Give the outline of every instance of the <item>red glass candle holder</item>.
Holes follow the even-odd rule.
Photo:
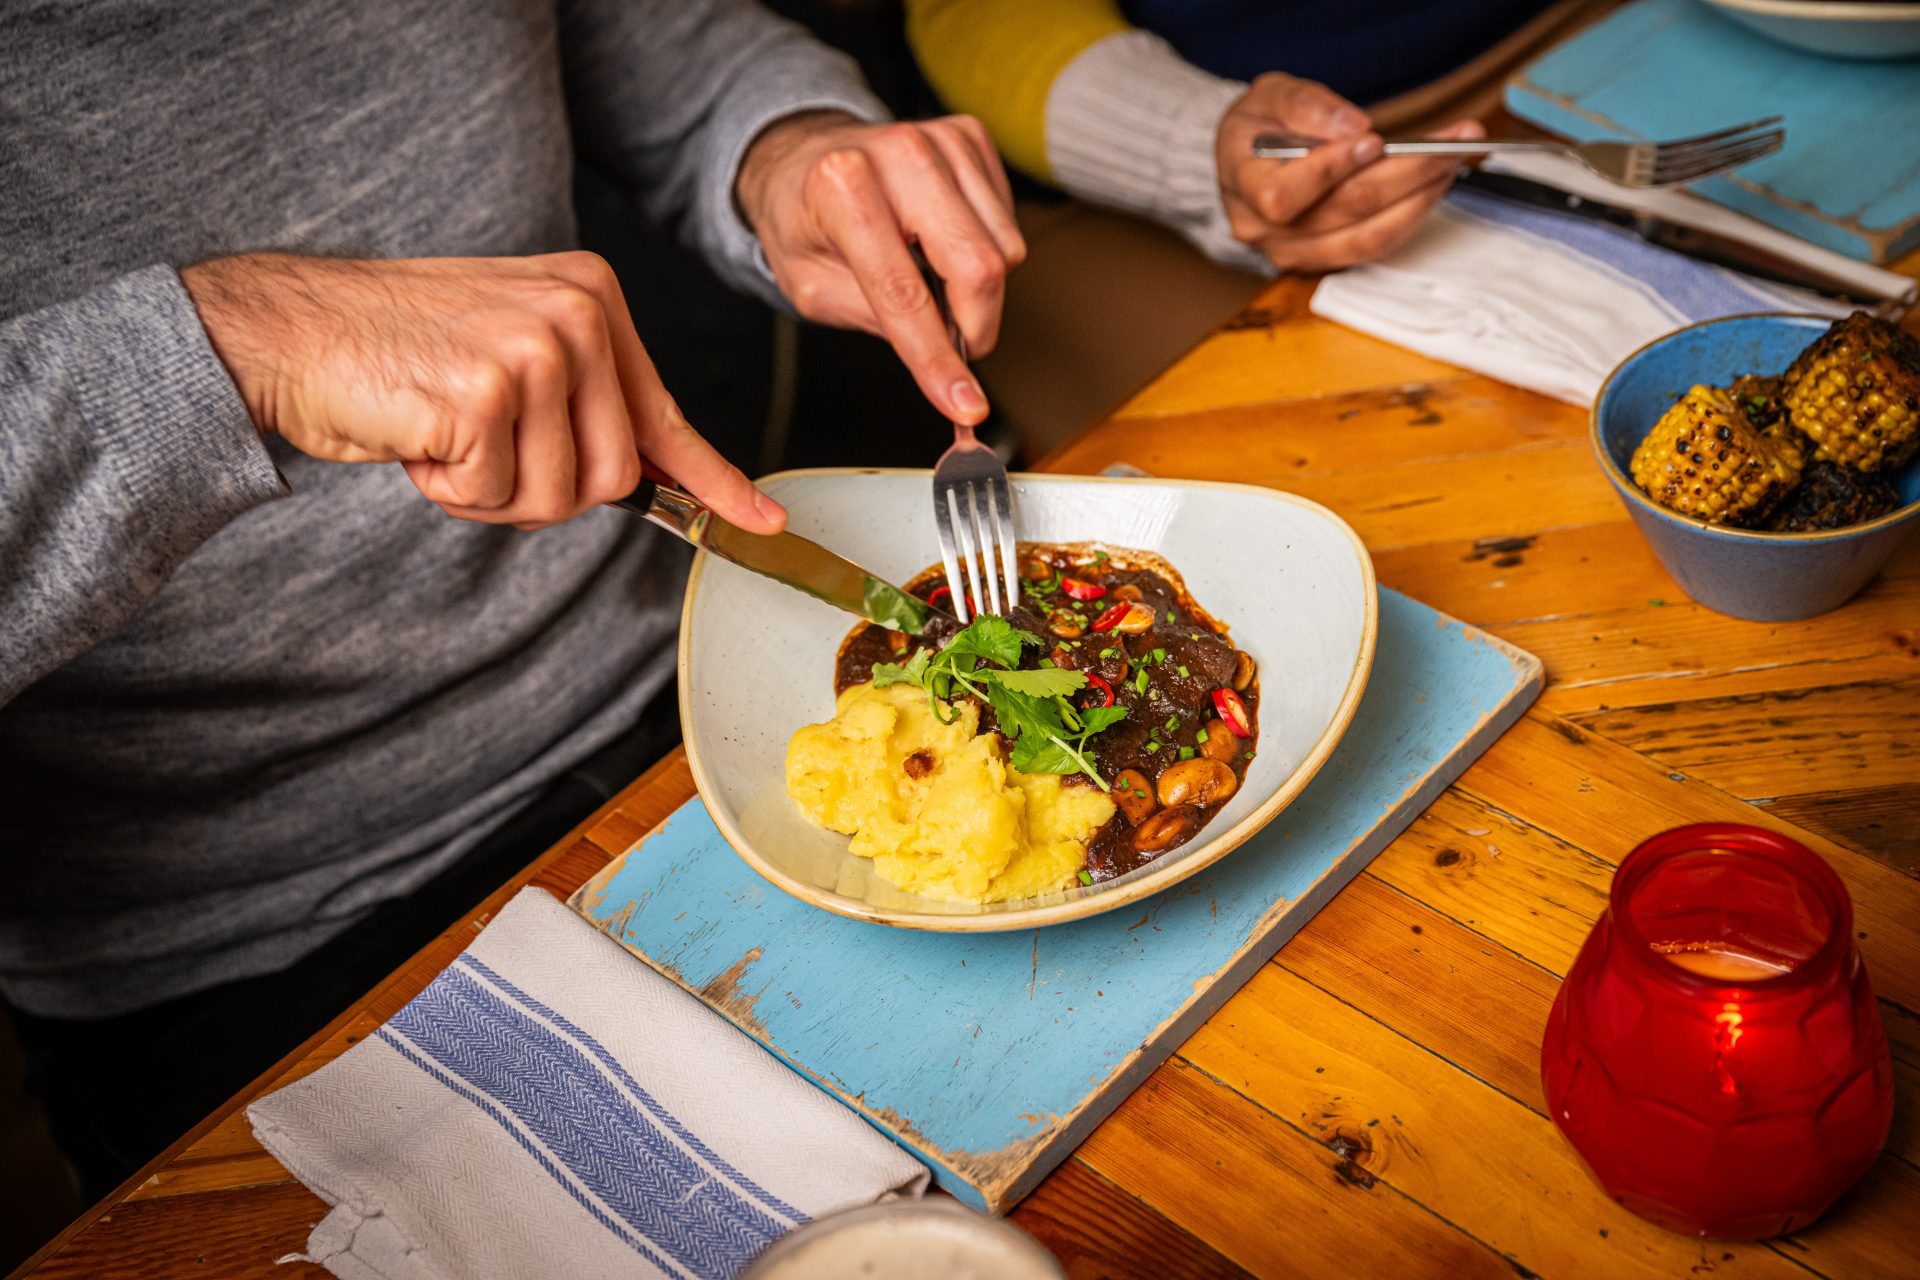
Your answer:
[[[1715,1238],[1753,1239],[1798,1229],[1818,1216],[1871,1165],[1886,1140],[1892,1109],[1891,1062],[1882,1022],[1853,936],[1850,899],[1834,870],[1802,844],[1760,828],[1703,823],[1671,830],[1644,842],[1623,861],[1614,880],[1609,905],[1579,953],[1550,1012],[1543,1048],[1543,1078],[1550,1114],[1605,1190],[1625,1207],[1671,1230]]]

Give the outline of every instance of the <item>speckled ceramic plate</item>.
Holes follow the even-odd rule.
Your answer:
[[[1818,55],[1855,60],[1893,60],[1920,56],[1920,4],[1872,0],[1705,0],[1724,15],[1774,40]]]
[[[796,898],[842,915],[897,926],[946,931],[1000,931],[1064,922],[1113,909],[1163,890],[1238,848],[1298,795],[1331,753],[1359,704],[1373,657],[1378,615],[1375,578],[1367,551],[1347,524],[1317,504],[1279,491],[1251,486],[1182,481],[1015,475],[1013,481],[1020,538],[1040,542],[1096,541],[1158,553],[1180,571],[1195,601],[1227,626],[1234,641],[1261,664],[1260,749],[1239,792],[1193,841],[1123,877],[1038,898],[977,906],[904,893],[872,874],[871,863],[848,852],[848,838],[812,826],[785,792],[785,752],[795,729],[832,716],[834,655],[856,620],[820,602],[704,554],[696,560],[687,591],[680,645],[680,695],[687,754],[696,785],[719,830],[755,871]],[[792,512],[792,529],[900,583],[938,560],[927,471],[812,470],[777,474],[761,483]]]

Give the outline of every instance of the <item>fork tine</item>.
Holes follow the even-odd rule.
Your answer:
[[[1783,144],[1784,135],[1776,133],[1707,153],[1673,162],[1657,161],[1654,168],[1654,180],[1663,185],[1696,179],[1742,165],[1778,151]]]
[[[1774,128],[1783,122],[1784,117],[1776,114],[1753,121],[1708,133],[1658,143],[1657,147],[1662,153],[1710,144],[1760,130]]]
[[[1740,147],[1759,140],[1785,138],[1785,129],[1777,128],[1740,133],[1710,143],[1675,145],[1660,144],[1654,148],[1655,158],[1661,161],[1683,161]]]
[[[1017,548],[1016,533],[1012,517],[1012,504],[1009,481],[997,476],[989,481],[988,487],[996,508],[997,537],[1001,554],[1001,568],[1009,614],[1019,599],[1019,580],[1016,555]]]
[[[965,601],[965,585],[960,569],[958,544],[956,539],[957,513],[957,496],[952,486],[936,491],[936,519],[942,555],[942,565],[950,595],[950,610],[963,625],[971,621]]]
[[[969,613],[977,617],[987,599],[979,579],[973,484],[959,485],[955,491],[956,507],[956,528],[962,572],[963,585],[955,590],[965,592],[972,602]]]
[[[975,598],[980,613],[1004,616],[992,551],[993,541],[993,520],[989,485],[984,482],[976,482],[968,486],[972,515],[972,526],[979,558],[978,562],[968,562],[975,573],[979,591]]]

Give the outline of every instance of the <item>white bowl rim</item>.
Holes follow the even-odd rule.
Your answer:
[[[796,899],[843,916],[872,923],[937,932],[996,933],[1048,926],[1101,914],[1153,896],[1214,864],[1252,837],[1297,798],[1330,757],[1353,718],[1368,681],[1376,645],[1379,615],[1378,587],[1372,559],[1361,539],[1341,517],[1320,504],[1286,491],[1251,484],[1158,477],[1126,477],[1017,472],[1011,478],[1026,483],[1069,483],[1247,492],[1296,505],[1318,515],[1346,536],[1362,572],[1365,605],[1359,651],[1331,721],[1300,763],[1261,805],[1233,826],[1212,836],[1204,846],[1204,856],[1188,856],[1142,876],[1115,879],[1114,889],[1037,907],[970,914],[924,914],[876,908],[797,880],[763,859],[725,813],[708,804],[708,813],[727,843],[758,874]],[[696,555],[689,574],[680,622],[677,683],[686,760],[702,802],[714,791],[691,727],[690,659],[692,611],[708,554],[703,550]],[[931,476],[931,470],[911,468],[822,467],[786,470],[767,475],[756,482],[822,477],[912,475]]]
[[[1920,499],[1915,499],[1876,519],[1836,529],[1805,532],[1782,532],[1740,529],[1696,519],[1657,504],[1614,461],[1603,439],[1599,409],[1616,378],[1643,353],[1685,332],[1736,320],[1769,319],[1808,320],[1831,326],[1832,318],[1808,313],[1776,312],[1750,312],[1711,318],[1676,328],[1641,345],[1617,364],[1602,383],[1589,410],[1589,438],[1597,461],[1617,490],[1630,502],[1666,520],[1711,536],[1764,545],[1792,545],[1855,538],[1905,521],[1920,512]]]
[[[1844,21],[1880,20],[1900,21],[1920,19],[1920,3],[1872,3],[1859,0],[1724,0],[1707,0],[1714,6],[1768,16],[1806,20],[1831,20]]]

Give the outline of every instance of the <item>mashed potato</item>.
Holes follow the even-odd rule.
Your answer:
[[[945,726],[933,716],[925,691],[905,683],[877,690],[869,683],[851,687],[840,696],[833,720],[801,728],[789,741],[786,789],[805,815],[816,824],[851,836],[851,852],[873,860],[878,874],[901,889],[933,897],[979,903],[1040,895],[1073,885],[1084,862],[1086,841],[1115,813],[1111,798],[1091,786],[1067,786],[1059,775],[1021,775],[1002,760],[996,736],[977,734],[978,709],[970,703],[956,703],[957,720]]]

